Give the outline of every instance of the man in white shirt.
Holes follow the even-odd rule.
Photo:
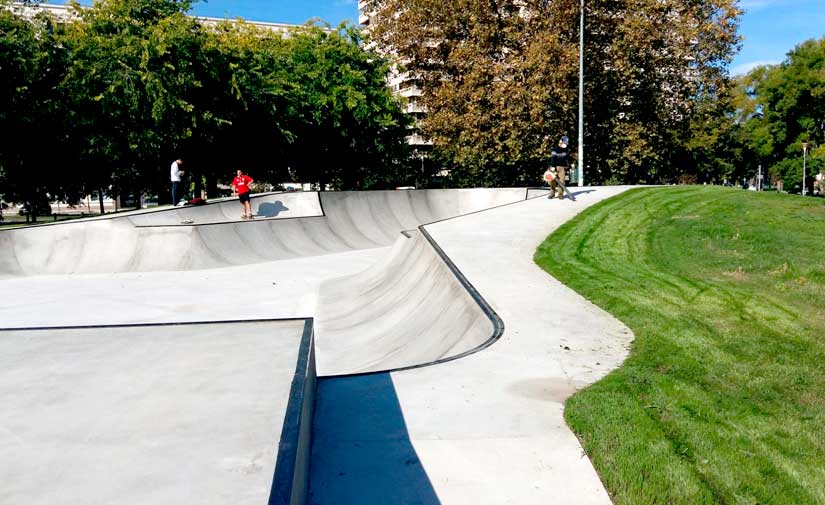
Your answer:
[[[177,206],[179,200],[177,190],[181,180],[181,176],[184,172],[180,168],[183,163],[183,159],[177,159],[171,164],[170,173],[170,178],[172,185],[172,196],[173,206]]]

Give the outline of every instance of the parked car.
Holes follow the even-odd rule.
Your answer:
[[[36,215],[41,216],[48,216],[52,214],[52,210],[50,204],[43,202],[37,204],[36,208]],[[31,214],[31,209],[30,204],[24,204],[18,207],[18,214],[21,216],[25,216]]]

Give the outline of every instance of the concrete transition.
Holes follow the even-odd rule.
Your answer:
[[[7,252],[0,257],[0,276],[193,270],[240,265],[388,246],[394,242],[400,231],[417,227],[421,224],[524,199],[526,192],[523,188],[499,190],[456,190],[290,193],[267,197],[265,202],[256,204],[257,214],[266,203],[280,208],[277,217],[248,221],[227,218],[238,203],[227,202],[185,209],[174,209],[53,225],[0,231],[0,250]],[[182,218],[193,218],[193,226],[179,226]],[[323,207],[324,215],[317,213]]]
[[[399,238],[388,255],[368,270],[352,276],[327,281],[321,285],[317,315],[317,332],[318,374],[324,376],[382,371],[419,366],[461,355],[485,344],[494,334],[494,325],[421,233],[415,232],[412,236]]]
[[[522,188],[265,194],[252,199],[258,219],[244,222],[234,199],[198,207],[135,212],[68,223],[0,231],[0,289],[18,294],[0,312],[0,401],[13,407],[0,413],[0,482],[16,482],[0,490],[0,504],[49,502],[69,495],[73,502],[105,502],[108,495],[127,503],[259,503],[272,476],[277,447],[303,447],[293,458],[297,495],[276,476],[269,503],[360,504],[548,504],[607,504],[610,499],[562,416],[564,399],[620,364],[633,337],[626,327],[541,271],[531,260],[535,248],[552,230],[582,210],[627,188],[576,188],[576,202],[545,199],[546,191]],[[273,371],[294,368],[298,350],[294,320],[283,331],[241,322],[242,332],[210,321],[225,319],[281,319],[314,317],[318,392],[305,395],[318,410],[296,422],[311,428],[312,443],[283,440],[297,429],[285,407],[291,377],[255,378],[260,364],[272,360]],[[43,326],[196,321],[204,324],[106,329],[48,329]],[[153,464],[168,451],[191,459],[177,475],[173,458]],[[173,405],[184,421],[153,425],[147,419],[169,416]],[[270,423],[270,430],[235,425],[235,418]],[[207,414],[198,402],[210,398],[227,402]],[[59,381],[62,393],[42,390]],[[284,435],[272,416],[284,418]]]

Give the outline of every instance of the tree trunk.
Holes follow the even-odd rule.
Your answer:
[[[106,214],[105,213],[103,198],[103,190],[101,187],[99,190],[99,200],[100,214],[102,215]]]
[[[202,197],[204,187],[203,182],[203,177],[198,173],[192,172],[192,176],[194,183],[194,187],[193,198]]]

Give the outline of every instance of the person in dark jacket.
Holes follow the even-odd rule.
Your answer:
[[[557,177],[550,182],[551,188],[551,193],[548,198],[552,198],[556,195],[559,199],[564,197],[563,185],[565,184],[565,180],[566,172],[570,166],[571,162],[571,155],[568,146],[568,136],[562,136],[557,146],[552,149],[550,165]]]

